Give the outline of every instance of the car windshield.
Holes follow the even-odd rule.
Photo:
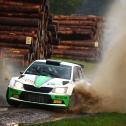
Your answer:
[[[25,72],[25,74],[39,75],[42,76],[50,76],[55,78],[70,79],[71,77],[71,72],[72,68],[71,66],[61,65],[57,66],[59,65],[51,65],[41,62],[34,62]]]

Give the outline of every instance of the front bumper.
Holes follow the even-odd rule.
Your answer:
[[[30,103],[42,105],[54,106],[65,107],[67,108],[69,105],[69,96],[65,95],[54,95],[42,93],[34,92],[27,91],[23,91],[11,88],[8,88],[8,93],[7,97],[8,97],[7,99],[14,101],[22,102],[26,103]]]

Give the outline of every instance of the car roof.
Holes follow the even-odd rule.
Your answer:
[[[46,63],[47,61],[55,63],[60,63],[61,65],[65,65],[73,67],[77,66],[81,67],[82,66],[74,63],[72,63],[59,60],[47,59],[43,59],[41,60],[36,60],[33,62],[42,62]]]

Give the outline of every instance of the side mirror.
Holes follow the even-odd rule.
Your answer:
[[[21,74],[23,74],[22,70],[20,73]]]

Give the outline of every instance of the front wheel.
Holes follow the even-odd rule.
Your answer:
[[[75,112],[77,110],[79,103],[79,102],[76,92],[74,91],[70,97],[69,104],[68,112]]]
[[[19,102],[15,101],[9,99],[9,89],[7,89],[6,98],[8,104],[15,107],[17,107],[21,104]]]
[[[75,89],[70,97],[69,104],[68,112],[78,113],[82,113],[83,107],[83,95],[79,93],[78,93]]]

